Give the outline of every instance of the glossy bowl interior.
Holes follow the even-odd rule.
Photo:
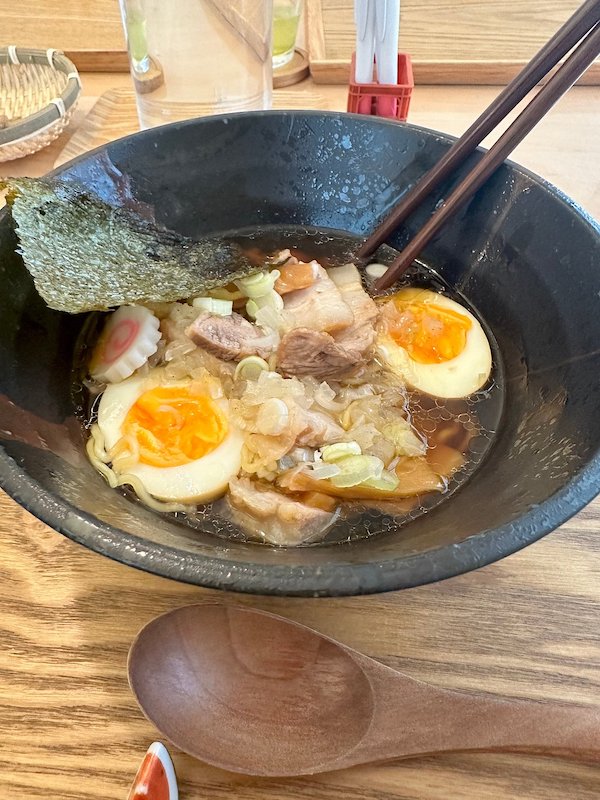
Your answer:
[[[122,562],[178,580],[241,591],[293,595],[345,595],[392,590],[427,583],[480,567],[515,551],[543,536],[583,507],[598,492],[600,427],[597,400],[600,370],[600,232],[598,226],[565,197],[533,175],[511,164],[500,170],[424,253],[424,260],[460,289],[487,322],[498,341],[507,378],[504,417],[489,456],[458,493],[429,513],[404,526],[355,542],[284,550],[224,540],[190,530],[168,517],[155,514],[110,490],[84,457],[82,430],[74,418],[71,373],[75,342],[85,318],[50,311],[37,295],[16,251],[16,239],[7,214],[0,212],[0,482],[11,495],[49,525],[90,548]],[[193,236],[264,224],[316,226],[366,235],[407,188],[439,158],[452,140],[432,131],[370,118],[310,112],[267,112],[200,119],[147,131],[108,145],[59,169],[65,180],[81,180],[112,203],[141,201],[154,207],[157,219],[167,226]],[[432,209],[433,198],[391,242],[400,245]]]

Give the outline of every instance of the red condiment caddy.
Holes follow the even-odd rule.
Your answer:
[[[411,57],[405,53],[398,53],[398,80],[397,84],[363,83],[357,83],[355,79],[355,54],[352,55],[347,111],[353,113],[382,116],[400,121],[406,121],[408,114],[414,83]]]

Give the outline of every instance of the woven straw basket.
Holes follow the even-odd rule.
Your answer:
[[[45,147],[60,135],[69,123],[81,90],[81,83],[75,66],[59,51],[53,49],[41,50],[9,46],[0,48],[0,161],[16,159],[33,153]]]

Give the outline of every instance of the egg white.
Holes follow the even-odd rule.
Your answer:
[[[158,467],[140,463],[128,469],[128,473],[138,478],[150,494],[160,500],[187,503],[203,503],[215,499],[226,491],[230,479],[237,475],[241,467],[242,433],[229,422],[229,405],[227,399],[221,398],[214,401],[224,413],[229,423],[228,433],[222,442],[213,451],[198,459],[179,466]],[[106,449],[110,450],[122,436],[122,428],[129,410],[144,392],[157,386],[156,381],[151,378],[133,377],[107,387],[101,398],[98,411],[98,425],[104,439]],[[168,385],[186,385],[180,382]]]
[[[445,362],[426,364],[415,361],[406,349],[402,347],[386,332],[384,323],[380,328],[377,339],[377,351],[380,358],[413,389],[431,395],[444,398],[459,398],[468,396],[482,387],[488,379],[492,369],[492,355],[488,340],[477,318],[464,307],[446,296],[427,290],[419,290],[418,298],[415,302],[434,305],[451,310],[471,320],[471,326],[466,335],[465,347],[459,355]]]

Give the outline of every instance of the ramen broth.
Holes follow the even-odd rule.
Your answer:
[[[302,543],[303,546],[317,546],[367,537],[382,532],[395,530],[447,500],[468,480],[489,451],[502,416],[504,388],[502,365],[496,342],[483,321],[479,320],[491,347],[493,362],[491,376],[481,389],[464,398],[448,399],[409,389],[404,392],[404,410],[415,431],[427,441],[429,459],[441,473],[450,472],[441,490],[393,500],[336,500],[337,510],[319,541]],[[325,268],[342,264],[349,260],[356,245],[356,238],[325,230],[270,227],[235,233],[235,238],[259,265],[272,253],[288,248],[302,263],[316,259]],[[177,524],[225,538],[262,543],[255,527],[249,531],[244,514],[234,513],[225,497],[185,510],[170,513]],[[88,429],[97,421],[98,398],[94,386],[81,377],[88,367],[90,353],[99,333],[102,317],[92,314],[84,328],[76,357],[74,389],[76,399],[85,398],[80,404],[82,424]],[[415,263],[396,285],[383,294],[392,296],[402,287],[417,287],[432,290],[454,300],[477,316],[465,298],[450,289],[437,273],[424,264]],[[391,248],[383,247],[378,254],[378,261],[389,263],[396,253]],[[132,488],[124,486],[116,488],[133,503],[140,502]],[[462,456],[457,470],[449,464],[458,452]],[[371,280],[362,272],[364,287],[371,295]]]

